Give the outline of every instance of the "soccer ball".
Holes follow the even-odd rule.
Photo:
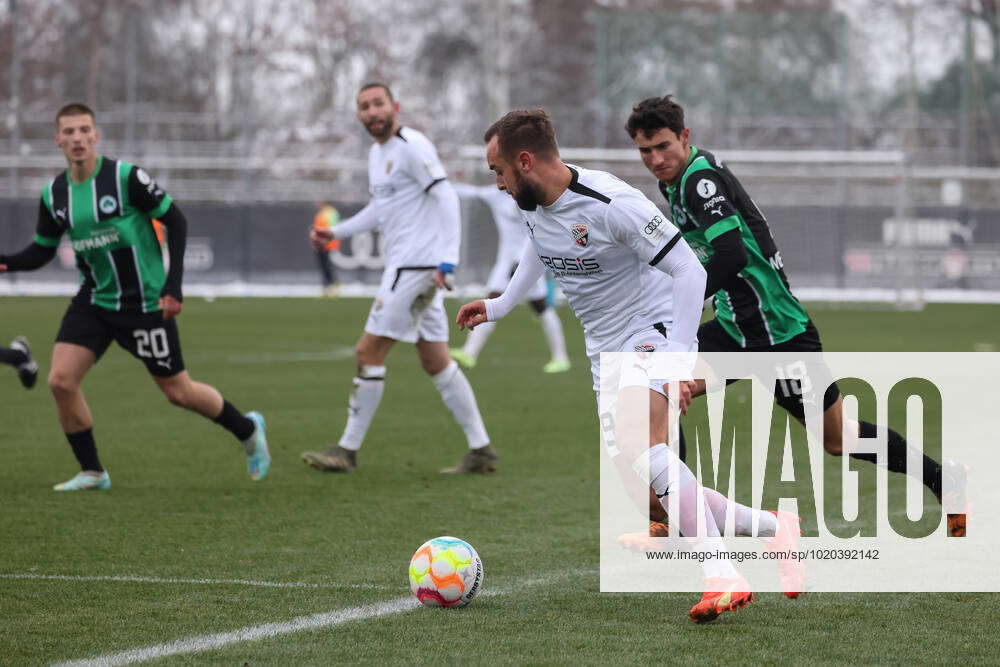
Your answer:
[[[469,543],[455,537],[443,536],[426,541],[414,554],[409,564],[409,578],[411,590],[420,602],[426,606],[445,607],[462,607],[469,604],[482,587],[484,575],[483,564],[477,552]]]

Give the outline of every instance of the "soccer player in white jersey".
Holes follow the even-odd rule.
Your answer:
[[[596,390],[600,387],[600,352],[691,352],[697,349],[696,334],[700,319],[706,275],[699,262],[679,232],[642,193],[608,173],[580,168],[561,162],[552,125],[545,110],[511,111],[485,132],[488,167],[496,174],[497,187],[512,196],[519,206],[531,240],[506,291],[499,298],[465,304],[456,317],[459,328],[474,327],[505,316],[547,267],[551,269],[583,327]],[[697,505],[704,505],[707,536],[703,544],[707,550],[723,551],[718,510],[711,501],[722,498],[721,512],[726,512],[726,497],[702,488],[686,465],[666,445],[668,402],[661,381],[649,381],[641,387],[624,387],[619,403],[649,399],[649,449],[645,443],[624,443],[621,457],[648,469],[648,482],[666,510],[668,494],[678,494],[680,513],[675,522],[682,535],[697,535]],[[739,609],[755,599],[747,583],[727,559],[709,559],[704,562],[705,594],[688,614],[696,622],[712,621],[723,612]],[[737,510],[752,513],[763,532],[777,528],[773,515],[737,505]]]
[[[329,229],[314,229],[309,233],[315,247],[321,247],[331,240],[346,238],[379,226],[385,242],[385,268],[377,296],[355,350],[358,370],[349,402],[347,422],[339,442],[322,452],[304,452],[303,461],[319,470],[347,472],[357,467],[356,457],[383,394],[386,374],[385,359],[396,341],[415,343],[422,368],[429,374],[467,438],[469,450],[457,465],[441,472],[482,473],[495,471],[497,456],[492,447],[469,382],[448,351],[448,328],[442,289],[449,288],[449,277],[459,259],[460,229],[459,202],[432,143],[420,132],[400,125],[397,116],[400,108],[386,84],[373,82],[362,87],[357,96],[357,117],[375,140],[369,155],[370,203],[355,215]]]
[[[496,259],[487,281],[488,298],[496,298],[504,291],[528,241],[527,233],[515,203],[508,195],[492,186],[478,186],[456,182],[454,186],[459,197],[480,200],[489,207],[498,233],[498,246]],[[527,292],[526,298],[537,315],[547,341],[550,352],[550,361],[543,366],[544,373],[558,373],[568,371],[571,367],[567,353],[562,325],[555,308],[549,304],[547,283],[543,275]],[[462,348],[451,348],[451,356],[464,367],[471,368],[476,365],[479,354],[496,327],[496,323],[485,323],[470,332]]]

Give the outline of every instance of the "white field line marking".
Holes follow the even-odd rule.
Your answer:
[[[303,582],[280,582],[234,579],[209,579],[175,578],[122,575],[86,576],[55,574],[13,573],[0,573],[0,579],[77,581],[82,582],[102,581],[132,583],[173,584],[230,585],[235,585],[278,588],[339,589],[398,590],[400,588],[371,584],[319,584]]]
[[[215,649],[234,644],[303,631],[330,627],[354,620],[369,619],[416,609],[420,604],[411,596],[377,604],[360,606],[295,618],[289,621],[246,627],[231,631],[208,635],[196,636],[171,642],[88,659],[58,663],[58,667],[106,667],[144,662],[169,656],[192,653]]]
[[[226,647],[230,645],[299,632],[337,626],[351,621],[377,618],[412,611],[420,607],[416,599],[411,596],[380,603],[359,606],[294,618],[288,621],[249,626],[226,632],[191,637],[160,644],[92,658],[56,663],[55,667],[109,667],[138,663],[176,655],[195,653]],[[508,594],[517,589],[535,586],[549,585],[562,579],[597,574],[597,569],[580,569],[550,574],[527,580],[514,587],[483,591],[482,596],[489,597]]]

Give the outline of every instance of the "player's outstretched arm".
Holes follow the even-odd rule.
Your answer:
[[[453,268],[459,263],[461,238],[461,208],[459,198],[451,183],[445,179],[434,181],[427,193],[434,204],[438,213],[437,219],[440,226],[440,231],[438,251],[440,265]]]
[[[0,272],[11,271],[26,271],[35,270],[42,267],[54,258],[59,241],[64,231],[57,225],[43,202],[40,202],[35,240],[17,253],[9,255],[0,254]]]
[[[309,234],[309,239],[315,251],[322,251],[327,247],[328,243],[334,240],[334,234],[331,228],[311,228]]]
[[[487,321],[497,321],[505,316],[524,300],[530,290],[544,274],[545,269],[534,250],[533,243],[526,244],[516,270],[504,292],[498,297],[494,299],[488,299],[484,302]]]
[[[49,262],[56,255],[56,248],[45,246],[33,242],[17,253],[9,255],[0,254],[0,272],[13,271],[28,271],[40,268]]]
[[[469,329],[473,329],[480,324],[488,321],[485,304],[484,300],[479,300],[463,305],[460,309],[456,318],[456,323],[460,330]]]
[[[59,241],[65,230],[60,226],[45,203],[44,197],[39,204],[35,238],[33,242],[17,253],[10,255],[0,255],[0,271],[28,271],[40,268],[49,262],[56,255],[56,251]]]
[[[705,291],[705,299],[710,298],[738,274],[747,265],[749,258],[744,244],[739,229],[730,229],[710,241],[714,251],[713,255],[704,266],[707,274],[707,281]]]
[[[159,218],[166,228],[167,232],[167,243],[170,259],[170,265],[166,280],[160,294],[159,307],[163,313],[164,320],[181,314],[183,298],[182,288],[187,232],[188,225],[185,217],[176,203],[172,203],[166,213]]]
[[[321,229],[312,228],[310,232],[310,238],[316,250],[322,250],[329,241],[343,239],[373,229],[379,225],[380,221],[377,208],[373,202],[369,202],[365,207],[349,218],[337,224],[335,228]]]

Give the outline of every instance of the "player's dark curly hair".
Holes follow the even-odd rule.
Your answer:
[[[679,135],[685,127],[684,112],[683,107],[673,100],[670,94],[660,97],[656,97],[645,99],[634,106],[625,126],[626,131],[633,140],[640,131],[648,138],[661,129],[666,128]]]
[[[488,143],[494,136],[498,137],[498,146],[502,155],[510,159],[522,150],[544,157],[559,156],[555,131],[548,114],[544,109],[534,109],[532,110],[514,110],[507,113],[488,128],[484,135],[484,142]]]
[[[58,127],[59,119],[66,116],[90,115],[92,119],[96,121],[96,116],[93,110],[88,106],[79,102],[71,102],[60,108],[55,117],[55,121]]]

